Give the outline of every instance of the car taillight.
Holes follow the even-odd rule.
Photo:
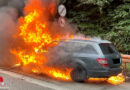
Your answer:
[[[0,76],[0,87],[4,87],[5,85],[4,81],[3,83],[3,78],[4,77]]]
[[[0,76],[0,83],[3,82],[3,77]]]
[[[97,61],[101,66],[108,67],[108,62],[106,58],[97,58]]]

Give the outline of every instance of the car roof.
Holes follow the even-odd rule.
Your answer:
[[[61,42],[73,42],[86,43],[99,43],[97,44],[104,43],[112,43],[110,41],[98,39],[91,39],[89,40],[85,39],[87,40],[77,39],[63,39],[65,40],[61,40]]]

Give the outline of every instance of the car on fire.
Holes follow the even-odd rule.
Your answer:
[[[74,39],[72,40],[63,40],[58,44],[57,48],[64,49],[64,51],[68,53],[68,54],[67,58],[70,60],[65,60],[69,62],[65,62],[63,63],[69,65],[74,68],[73,69],[71,73],[71,77],[73,81],[80,82],[81,82],[91,77],[96,78],[104,78],[112,76],[117,75],[122,72],[122,69],[120,67],[122,63],[122,59],[120,54],[115,48],[112,44],[111,42],[104,40],[80,40]],[[63,59],[65,58],[67,57],[63,57]]]

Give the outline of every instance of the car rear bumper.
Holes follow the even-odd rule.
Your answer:
[[[120,68],[111,68],[113,69],[101,70],[93,70],[88,72],[88,76],[91,77],[96,77],[100,78],[113,76],[117,75],[122,72],[122,69]]]

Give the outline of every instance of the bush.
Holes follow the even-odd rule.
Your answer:
[[[105,39],[112,41],[119,51],[123,53],[130,54],[130,1],[128,0],[61,0],[61,3],[64,3],[66,6],[68,10],[67,18],[69,18],[69,19],[72,23],[76,23],[79,29],[78,33],[79,31],[87,36],[99,36]]]

